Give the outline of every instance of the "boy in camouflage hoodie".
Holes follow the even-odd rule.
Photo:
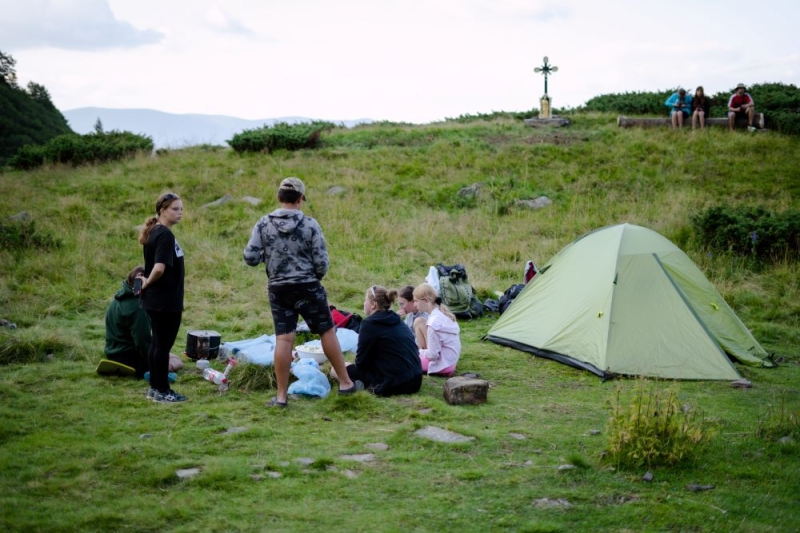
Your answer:
[[[266,265],[270,306],[275,328],[276,340],[274,363],[277,385],[277,396],[266,405],[286,408],[289,376],[296,331],[298,315],[304,318],[311,332],[319,334],[324,352],[339,377],[340,386],[339,394],[351,394],[364,388],[361,382],[352,383],[347,374],[344,359],[335,331],[326,292],[320,282],[327,272],[329,264],[327,249],[321,229],[316,220],[299,210],[305,198],[305,186],[299,178],[291,177],[281,181],[277,196],[281,207],[260,219],[253,228],[250,239],[243,253],[244,261],[251,266]]]

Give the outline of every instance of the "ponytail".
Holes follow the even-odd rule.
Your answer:
[[[145,222],[144,226],[143,226],[138,239],[139,243],[144,246],[147,242],[149,238],[150,233],[156,224],[158,220],[156,217],[149,217]]]

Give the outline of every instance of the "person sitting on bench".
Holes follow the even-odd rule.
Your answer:
[[[683,128],[684,117],[685,118],[689,117],[692,107],[692,99],[691,95],[687,95],[686,90],[682,88],[680,88],[666,100],[665,105],[670,108],[671,126],[673,130],[677,127]]]
[[[739,83],[736,88],[735,93],[732,94],[728,102],[728,112],[729,128],[731,132],[734,130],[735,123],[737,118],[747,118],[748,122],[748,131],[753,132],[757,130],[753,125],[755,114],[755,109],[754,102],[751,96],[746,91],[745,84]]]

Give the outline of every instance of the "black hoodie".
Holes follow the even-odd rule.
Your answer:
[[[402,319],[395,312],[388,310],[376,312],[363,319],[360,328],[355,363],[359,373],[364,377],[364,385],[378,395],[385,389],[405,383],[423,374],[419,355],[419,351],[412,332]]]

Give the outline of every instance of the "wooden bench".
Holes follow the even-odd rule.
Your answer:
[[[634,117],[628,117],[620,115],[617,120],[619,127],[649,127],[668,126],[672,123],[670,117],[648,117],[644,118]],[[721,126],[728,127],[728,117],[707,117],[705,120],[705,126]],[[764,113],[755,113],[753,126],[759,129],[764,129]],[[735,127],[746,128],[748,124],[747,118],[736,118]],[[691,128],[692,116],[684,117],[684,128]]]

